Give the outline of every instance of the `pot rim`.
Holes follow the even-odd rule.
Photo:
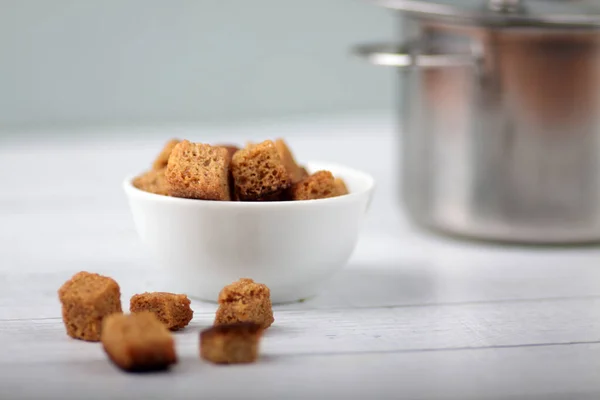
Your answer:
[[[415,16],[442,19],[450,19],[455,22],[488,26],[511,26],[550,27],[600,29],[600,7],[595,13],[584,9],[580,14],[572,10],[568,12],[537,13],[529,9],[526,1],[518,2],[519,6],[508,11],[495,9],[492,5],[493,1],[489,0],[490,6],[486,7],[484,0],[481,7],[462,8],[436,0],[369,0],[376,5]]]

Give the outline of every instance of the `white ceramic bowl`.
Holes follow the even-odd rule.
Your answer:
[[[161,290],[184,293],[192,297],[215,302],[222,287],[245,276],[267,285],[270,289],[273,303],[293,302],[314,296],[335,272],[344,266],[352,254],[359,236],[360,227],[373,194],[374,180],[367,174],[344,166],[316,162],[307,164],[308,171],[327,170],[344,179],[350,191],[349,195],[326,199],[288,202],[226,202],[193,200],[156,195],[139,190],[132,185],[132,178],[125,179],[124,186],[137,230],[142,240],[169,277]]]

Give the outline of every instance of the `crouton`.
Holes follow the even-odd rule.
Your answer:
[[[68,335],[74,338],[89,341],[100,341],[102,321],[105,317],[115,313],[122,313],[119,285],[113,279],[97,274],[83,271],[76,274],[61,286],[58,293],[62,308],[62,318]]]
[[[134,295],[130,300],[130,313],[136,313],[146,311],[153,312],[162,323],[170,330],[176,330],[181,329],[188,325],[193,317],[193,311],[190,306],[191,302],[185,294],[177,294],[162,292],[141,293]]]
[[[343,179],[341,178],[335,178],[334,183],[335,190],[336,196],[340,196],[349,194],[349,191]]]
[[[173,149],[180,141],[179,139],[172,139],[167,142],[155,160],[153,164],[152,169],[156,170],[160,170],[166,168],[167,166],[170,155]]]
[[[264,329],[268,328],[274,321],[269,288],[263,284],[256,283],[251,279],[243,278],[225,287],[221,291],[218,298],[219,307],[216,313],[214,324],[216,325],[240,322],[252,322],[258,324]]]
[[[104,319],[102,328],[101,341],[105,352],[113,363],[122,369],[128,371],[145,371],[162,370],[177,362],[177,358],[174,341],[169,331],[152,312],[146,311],[128,315],[120,314],[114,314]]]
[[[284,166],[288,172],[292,184],[297,182],[304,178],[304,172],[303,168],[299,167],[290,149],[282,138],[275,141],[275,146],[282,162]]]
[[[161,169],[148,171],[142,175],[137,177],[133,181],[133,186],[141,190],[152,193],[162,195],[168,195],[168,190],[167,183],[165,177],[165,168]]]
[[[293,185],[291,189],[291,194],[292,200],[310,200],[328,198],[337,196],[337,193],[335,183],[335,179],[331,172],[327,171],[318,171],[308,177]]]
[[[273,196],[286,190],[290,187],[291,183],[290,177],[281,159],[273,142],[268,140],[259,144],[251,146],[236,152],[233,157],[231,164],[231,168],[237,197],[242,201],[255,201]]]
[[[213,363],[222,364],[251,363],[258,359],[259,342],[262,332],[260,325],[253,323],[234,323],[214,326],[201,332],[200,337],[200,357]]]
[[[184,140],[175,146],[169,159],[166,172],[166,177],[168,192],[171,196],[207,200],[230,200],[229,177],[229,153],[224,147],[214,147],[207,144],[194,143]]]

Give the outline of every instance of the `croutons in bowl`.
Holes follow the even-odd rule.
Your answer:
[[[162,152],[163,162],[156,161],[152,169],[143,175],[125,179],[123,186],[127,195],[136,228],[149,253],[153,255],[165,273],[164,290],[184,293],[203,300],[215,301],[222,287],[244,276],[265,283],[271,290],[273,303],[293,302],[314,296],[324,287],[331,276],[348,262],[358,239],[361,225],[373,194],[374,180],[369,174],[341,165],[313,162],[300,167],[295,161],[284,142],[279,140],[247,145],[244,150],[229,146],[214,146],[183,141],[171,147],[167,157]]]

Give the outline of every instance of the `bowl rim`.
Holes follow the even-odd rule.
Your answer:
[[[346,195],[322,199],[307,200],[285,201],[253,202],[231,201],[201,200],[166,196],[144,191],[133,186],[133,181],[139,174],[131,174],[126,177],[122,184],[123,188],[128,196],[135,196],[144,199],[158,202],[178,204],[184,206],[229,207],[237,209],[252,208],[252,209],[263,208],[280,208],[304,206],[308,207],[329,204],[333,204],[343,202],[354,201],[361,197],[368,195],[374,191],[376,185],[375,180],[372,175],[366,172],[350,167],[341,164],[328,162],[312,161],[305,163],[309,170],[331,170],[335,174],[352,176],[365,182],[364,188]],[[333,171],[338,171],[337,174]]]

